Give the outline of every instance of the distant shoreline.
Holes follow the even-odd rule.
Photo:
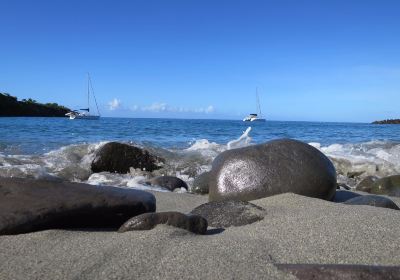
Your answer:
[[[385,120],[377,121],[372,122],[372,124],[400,124],[400,119],[389,119]]]
[[[66,117],[65,114],[72,110],[64,106],[60,105],[56,103],[39,103],[35,100],[30,99],[25,99],[18,101],[17,97],[12,96],[7,93],[0,93],[0,117]]]

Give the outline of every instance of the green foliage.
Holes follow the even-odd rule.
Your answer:
[[[0,93],[0,116],[27,116],[60,117],[64,117],[65,115],[70,109],[66,107],[59,105],[56,103],[50,103],[42,104],[31,98],[25,99],[18,101],[17,97],[12,96],[7,93]]]

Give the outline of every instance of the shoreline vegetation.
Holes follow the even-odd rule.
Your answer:
[[[0,93],[0,117],[65,117],[65,114],[72,110],[64,106],[60,105],[56,103],[40,103],[30,98],[28,99],[23,99],[20,101],[15,97],[7,93]]]
[[[377,121],[372,122],[372,124],[400,124],[400,119],[389,119],[385,120]]]

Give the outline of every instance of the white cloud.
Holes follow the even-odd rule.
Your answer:
[[[133,105],[133,106],[129,108],[133,111],[151,112],[156,113],[166,112],[185,113],[197,113],[206,114],[213,113],[215,110],[214,106],[210,105],[209,106],[205,108],[201,107],[197,108],[191,108],[177,107],[171,106],[166,103],[162,102],[157,102],[147,106],[143,106]]]
[[[121,101],[119,99],[115,98],[113,100],[108,103],[109,107],[109,110],[113,111],[114,110],[118,109],[121,105]]]

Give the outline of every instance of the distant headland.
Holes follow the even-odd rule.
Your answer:
[[[372,124],[400,124],[400,119],[389,119],[385,120],[377,121],[372,122]]]
[[[69,108],[59,105],[56,103],[44,103],[46,104],[39,103],[35,100],[31,99],[23,99],[20,101],[15,97],[7,93],[0,93],[0,117],[18,117],[22,116],[31,117],[65,117],[65,114],[71,110]]]

